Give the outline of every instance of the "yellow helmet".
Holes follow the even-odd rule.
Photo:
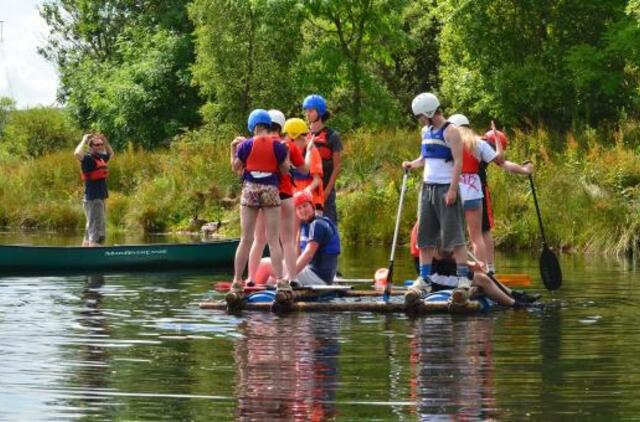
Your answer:
[[[306,122],[299,118],[289,118],[285,123],[283,129],[283,133],[288,134],[292,139],[296,139],[301,135],[310,132]]]

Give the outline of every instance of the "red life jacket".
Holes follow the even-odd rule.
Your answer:
[[[108,175],[108,170],[106,161],[99,157],[100,156],[92,155],[91,156],[95,163],[95,169],[91,171],[87,172],[82,172],[81,176],[82,180],[89,181],[96,181],[106,179]]]
[[[462,168],[461,173],[471,174],[475,174],[479,172],[480,168],[480,162],[472,153],[467,147],[463,147],[463,153]]]
[[[269,172],[274,173],[278,172],[279,166],[274,150],[274,142],[279,142],[277,136],[271,135],[253,137],[252,140],[253,141],[251,150],[245,162],[245,170],[250,171]]]
[[[323,161],[327,161],[332,159],[333,155],[333,150],[328,143],[328,139],[330,134],[328,128],[324,127],[320,132],[316,134],[310,133],[307,136],[307,140],[313,140],[315,145],[318,150]]]

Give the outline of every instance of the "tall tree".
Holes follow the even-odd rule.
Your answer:
[[[305,28],[305,40],[308,47],[307,54],[301,64],[308,76],[305,85],[328,89],[332,87],[332,92],[325,92],[335,97],[334,103],[350,115],[354,126],[358,126],[365,122],[389,120],[391,116],[384,111],[397,111],[397,104],[390,95],[382,77],[376,70],[380,68],[380,64],[389,65],[393,63],[393,52],[406,45],[407,37],[402,27],[402,11],[409,2],[405,0],[308,0],[303,2],[308,13]],[[365,111],[365,99],[370,104]]]
[[[457,110],[466,111],[477,117],[500,116],[509,123],[540,122],[559,127],[567,127],[574,120],[596,121],[601,118],[614,116],[621,103],[616,96],[623,88],[619,77],[624,70],[624,61],[608,58],[598,66],[617,82],[595,97],[583,91],[586,72],[593,64],[584,53],[588,51],[605,51],[608,43],[607,32],[624,17],[625,0],[538,1],[520,0],[515,1],[497,0],[441,0],[438,11],[443,20],[441,58],[443,64],[441,68],[442,88]],[[597,103],[594,99],[607,97],[607,101]],[[595,107],[583,107],[584,101]]]
[[[189,68],[194,59],[193,47],[191,39],[192,26],[187,18],[185,2],[180,0],[157,1],[149,0],[46,0],[41,9],[41,14],[48,24],[51,31],[48,44],[39,52],[57,64],[61,79],[59,99],[66,104],[83,128],[91,127],[108,132],[116,146],[131,142],[151,147],[176,134],[183,128],[196,126],[199,121],[198,109],[202,101],[192,86]]]
[[[252,108],[278,108],[288,113],[293,111],[293,105],[298,103],[299,93],[292,78],[297,58],[302,47],[302,36],[300,30],[302,11],[296,0],[194,0],[189,9],[190,15],[195,27],[197,59],[193,67],[194,79],[207,99],[207,103],[203,110],[206,120],[218,126],[225,125],[235,129],[244,128],[247,116]]]

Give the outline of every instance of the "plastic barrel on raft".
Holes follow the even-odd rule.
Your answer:
[[[246,301],[249,303],[270,303],[275,300],[276,290],[264,290],[259,292],[253,293],[246,297]]]
[[[448,302],[453,290],[453,289],[450,290],[442,290],[429,294],[424,298],[424,302]],[[474,300],[480,303],[480,312],[486,312],[490,310],[495,303],[491,300],[485,296],[481,296],[473,299]]]

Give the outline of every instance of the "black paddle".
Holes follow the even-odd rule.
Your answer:
[[[540,272],[543,283],[546,288],[551,291],[558,289],[562,283],[562,271],[558,260],[555,254],[550,249],[547,244],[541,215],[537,199],[535,187],[532,175],[529,173],[529,179],[535,206],[543,243],[542,246],[542,252],[540,258]],[[530,161],[525,161],[525,165]]]
[[[394,262],[395,251],[397,243],[397,239],[399,234],[400,223],[404,199],[409,172],[408,168],[404,170],[397,214],[390,257],[387,278],[385,288],[383,295],[383,299],[386,303],[388,301],[391,293],[392,282]]]
[[[495,284],[497,288],[507,295],[507,296],[512,297],[512,291],[495,278],[495,274],[491,271],[483,271],[481,268],[481,272],[489,277],[491,281]],[[478,260],[470,250],[466,250],[468,255],[475,263],[479,265],[481,263]]]

